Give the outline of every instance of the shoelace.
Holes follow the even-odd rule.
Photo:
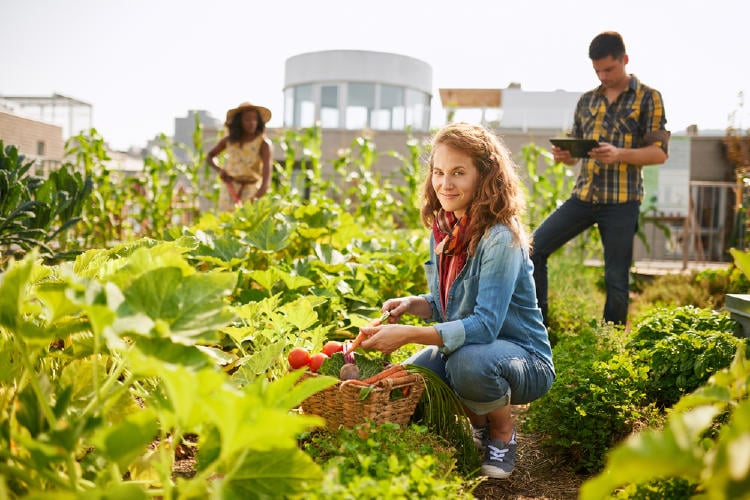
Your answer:
[[[509,450],[507,447],[502,449],[496,447],[492,445],[488,445],[489,451],[490,460],[503,462],[504,460],[505,454],[509,452]]]

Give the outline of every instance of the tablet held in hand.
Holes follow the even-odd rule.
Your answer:
[[[599,145],[598,141],[591,139],[584,139],[565,137],[567,138],[551,138],[550,142],[554,145],[562,149],[570,151],[571,156],[578,158],[588,157],[588,152]]]

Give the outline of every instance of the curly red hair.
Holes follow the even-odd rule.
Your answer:
[[[517,167],[504,143],[493,133],[481,126],[460,122],[447,125],[437,132],[432,139],[432,152],[438,144],[446,145],[461,151],[471,157],[474,165],[480,174],[476,192],[468,211],[471,223],[469,230],[469,254],[474,254],[480,239],[491,226],[501,222],[509,228],[518,244],[528,248],[530,244],[530,237],[520,221],[520,217],[525,208],[525,197],[517,171]],[[442,208],[432,184],[433,153],[429,159],[427,174],[423,188],[423,202],[421,210],[421,218],[426,228],[431,228],[437,211]]]

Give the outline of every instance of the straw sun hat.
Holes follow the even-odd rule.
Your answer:
[[[237,107],[227,111],[225,124],[229,125],[236,114],[244,111],[254,109],[258,111],[263,122],[263,123],[267,123],[270,119],[272,115],[271,111],[268,108],[256,105],[249,102],[244,102]]]

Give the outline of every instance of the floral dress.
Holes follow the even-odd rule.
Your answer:
[[[251,141],[240,143],[228,142],[225,151],[225,163],[224,170],[233,177],[234,181],[223,184],[219,201],[219,209],[225,211],[233,210],[238,203],[240,204],[252,198],[258,191],[262,183],[262,174],[263,164],[260,150],[266,136],[260,135]]]

